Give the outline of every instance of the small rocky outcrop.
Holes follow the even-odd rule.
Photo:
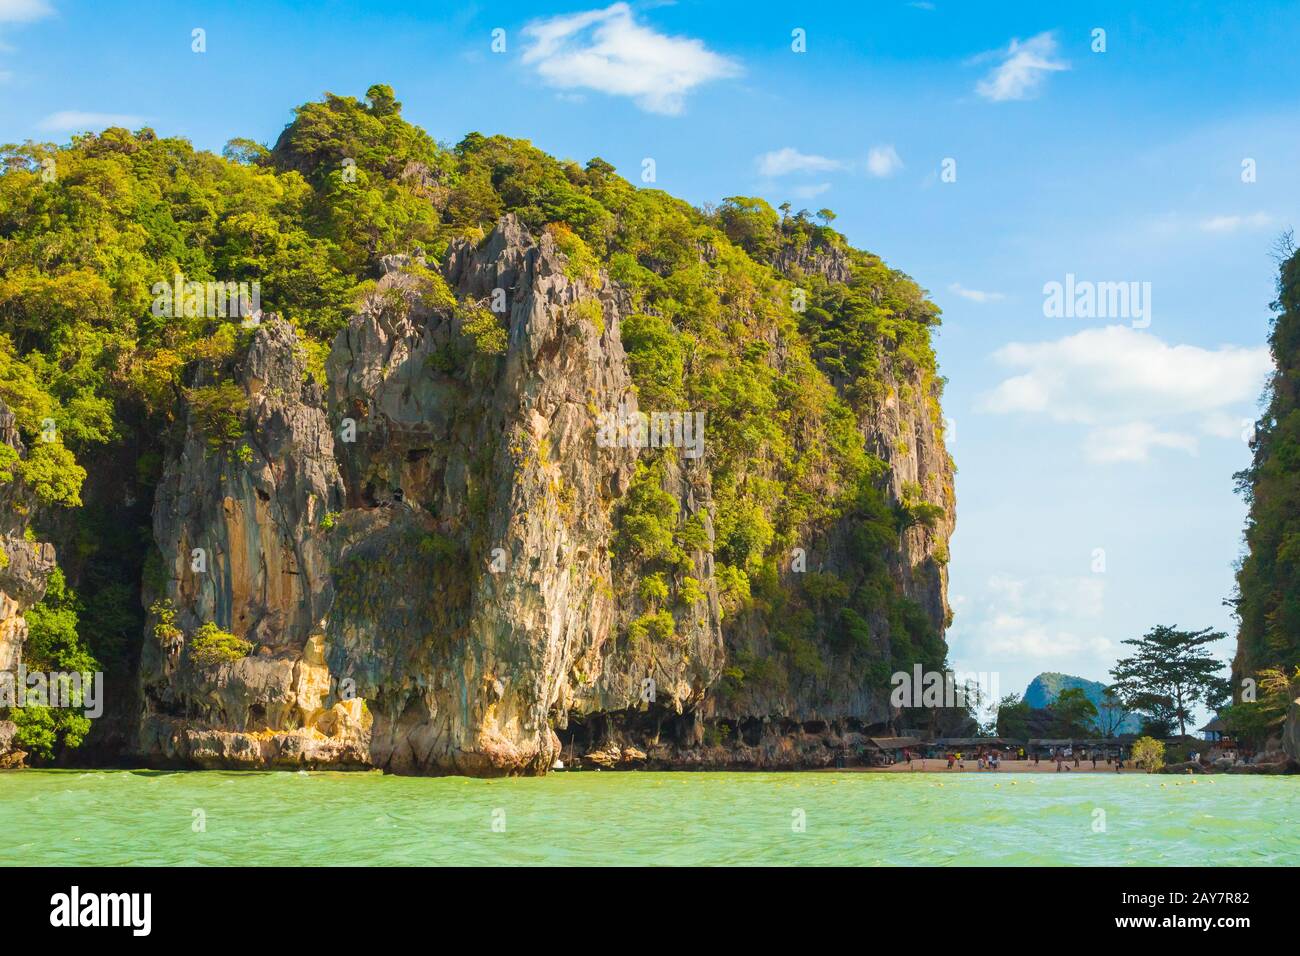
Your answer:
[[[785,275],[793,276],[804,275],[820,275],[832,282],[848,282],[851,276],[848,257],[843,250],[831,245],[815,246],[809,242],[787,242],[782,244],[773,257],[772,265]]]

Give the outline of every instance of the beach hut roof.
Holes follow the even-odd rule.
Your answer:
[[[868,737],[868,744],[872,747],[879,750],[900,750],[905,748],[918,747],[923,745],[922,741],[914,737]]]
[[[935,746],[949,747],[996,746],[1008,745],[1015,742],[1008,738],[996,737],[954,737],[950,738],[940,738],[933,742]]]
[[[1204,727],[1200,728],[1199,732],[1215,732],[1222,733],[1226,732],[1226,727],[1222,718],[1217,715],[1207,723]]]

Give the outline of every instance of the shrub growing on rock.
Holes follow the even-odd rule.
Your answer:
[[[252,650],[252,643],[220,629],[214,622],[207,622],[199,628],[189,642],[189,659],[199,667],[207,667],[239,660],[247,656]]]

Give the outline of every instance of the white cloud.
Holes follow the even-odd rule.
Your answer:
[[[857,162],[851,163],[821,155],[804,153],[795,148],[787,147],[767,152],[757,157],[756,164],[759,174],[769,177],[830,172],[862,168]],[[890,144],[871,147],[865,163],[865,172],[876,177],[888,177],[903,167],[903,162],[894,146]]]
[[[1144,462],[1156,448],[1196,454],[1198,445],[1195,432],[1223,438],[1239,437],[1243,428],[1240,412],[1235,417],[1227,409],[1255,403],[1273,366],[1266,345],[1252,348],[1224,345],[1212,350],[1188,345],[1170,346],[1155,336],[1124,325],[1086,330],[1056,341],[1032,344],[1012,343],[994,353],[995,362],[1023,371],[1005,379],[982,400],[983,411],[1040,415],[1053,421],[1091,426],[1082,444],[1085,458],[1096,463]]]
[[[1203,231],[1221,233],[1235,232],[1242,229],[1256,229],[1269,227],[1273,221],[1272,217],[1262,212],[1258,212],[1250,215],[1223,215],[1209,218],[1200,222],[1199,226]]]
[[[0,0],[0,23],[8,23],[31,22],[53,15],[54,9],[44,0]]]
[[[1149,460],[1151,448],[1173,449],[1195,454],[1197,450],[1197,439],[1189,434],[1161,430],[1147,422],[1133,422],[1121,425],[1095,428],[1090,431],[1085,441],[1085,455],[1089,460],[1100,463],[1115,462],[1137,462]]]
[[[0,0],[0,25],[30,23],[53,15],[56,11],[44,0]],[[7,84],[14,78],[12,70],[0,70],[0,84]],[[0,51],[10,52],[11,48],[0,42]]]
[[[1016,612],[1031,612],[1035,614],[1067,615],[1079,618],[1100,618],[1104,610],[1105,580],[1098,576],[1061,576],[1043,575],[1030,580],[1019,579],[1003,574],[994,574],[988,579],[986,587],[993,603]]]
[[[1109,640],[1098,635],[1084,636],[1104,614],[1105,580],[1099,576],[1062,577],[1045,575],[1028,580],[993,574],[987,581],[973,607],[964,610],[960,624],[950,634],[950,642],[968,669],[990,670],[999,658],[1050,660],[1058,663],[1068,657],[1104,658],[1111,645]],[[965,621],[972,618],[975,622],[967,627]]]
[[[1051,31],[1037,34],[1024,42],[1013,38],[1007,48],[992,55],[1001,58],[1001,62],[976,84],[976,91],[981,97],[996,102],[1028,99],[1036,95],[1049,73],[1069,69],[1069,64],[1056,59],[1057,43]],[[976,58],[976,61],[987,59],[991,56],[987,54]]]
[[[670,115],[682,112],[685,94],[704,83],[741,74],[741,68],[737,62],[709,50],[700,39],[666,36],[636,22],[628,4],[620,2],[603,9],[533,21],[523,28],[531,43],[522,56],[523,62],[532,66],[547,84],[563,89],[590,89],[613,95],[630,97],[645,111]]]
[[[797,173],[827,172],[844,168],[843,162],[818,155],[803,153],[793,147],[785,147],[779,150],[770,151],[761,155],[756,160],[760,175],[774,177]]]
[[[810,199],[818,196],[830,189],[830,183],[818,183],[812,184],[797,186],[792,189],[792,193],[795,198],[804,199]]]
[[[986,303],[1005,300],[1005,295],[998,292],[992,292],[966,288],[955,282],[948,287],[951,292],[961,297],[980,303]]]
[[[867,169],[870,174],[877,177],[887,177],[903,167],[903,163],[894,146],[891,144],[872,147],[869,152],[867,162]]]
[[[1097,636],[1086,638],[1071,632],[1052,627],[1023,616],[1001,612],[987,619],[981,630],[980,649],[991,657],[1025,658],[1058,661],[1062,658],[1085,654],[1101,657],[1110,645],[1107,639]]]
[[[1225,412],[1216,411],[1205,416],[1200,423],[1200,429],[1204,434],[1218,438],[1247,440],[1253,428],[1254,418],[1249,416],[1241,415],[1232,415]]]
[[[143,117],[129,114],[119,114],[73,111],[61,111],[50,115],[39,122],[38,129],[50,132],[78,132],[103,129],[108,127],[117,126],[134,129],[144,125],[146,121]]]
[[[1011,343],[996,351],[993,359],[1000,364],[1025,371],[1003,381],[987,396],[983,406],[990,411],[1043,413],[1055,420],[1090,424],[1123,422],[1138,412],[1148,416],[1210,411],[1245,402],[1255,402],[1272,365],[1267,346],[1249,348],[1225,344],[1213,350],[1189,345],[1169,345],[1150,333],[1125,326],[1110,326],[1085,330],[1055,341],[1031,344]]]

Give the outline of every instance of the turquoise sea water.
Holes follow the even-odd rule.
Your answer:
[[[560,773],[537,779],[416,778],[344,773],[292,773],[19,771],[0,774],[0,865],[188,865],[581,864],[1062,865],[1300,865],[1300,777],[1209,777],[1066,775],[795,773]]]

